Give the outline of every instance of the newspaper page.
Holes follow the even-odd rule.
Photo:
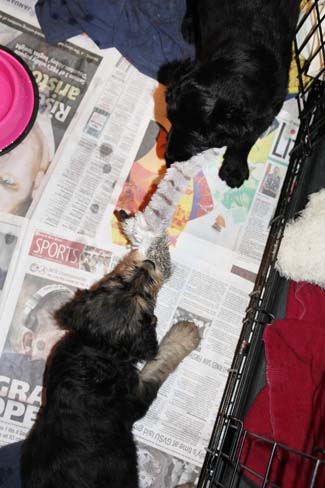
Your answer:
[[[24,438],[34,421],[41,402],[43,375],[46,359],[51,349],[62,334],[54,322],[53,312],[71,297],[77,288],[86,288],[110,270],[112,253],[104,249],[99,249],[95,246],[43,231],[37,231],[30,226],[27,230],[12,284],[10,296],[6,301],[1,313],[0,362],[0,444],[17,441]]]
[[[104,61],[98,50],[92,51],[78,46],[69,42],[60,43],[54,46],[49,46],[46,42],[41,30],[29,23],[0,10],[0,44],[4,45],[11,49],[25,61],[29,66],[38,86],[39,92],[39,109],[37,119],[31,131],[21,144],[5,155],[1,156],[0,169],[0,177],[5,181],[9,181],[8,185],[3,185],[4,196],[0,199],[0,211],[22,216],[27,215],[32,203],[36,201],[40,194],[43,181],[49,173],[56,152],[61,143],[68,128],[73,125],[77,112],[81,110],[82,102],[89,88],[93,91],[96,86],[100,88],[99,78],[95,76],[102,64],[106,78],[112,68],[116,54],[111,50],[112,63],[107,55]],[[10,174],[10,180],[1,174]],[[15,186],[15,192],[11,191]]]
[[[193,259],[192,255],[184,256],[177,248],[173,254],[175,269],[170,281],[163,287],[158,300],[157,311],[159,335],[165,333],[172,324],[180,320],[191,320],[201,329],[202,340],[199,347],[186,358],[175,373],[170,376],[159,392],[158,397],[145,417],[135,424],[135,435],[140,440],[197,466],[202,464],[213,426],[231,362],[241,328],[242,318],[248,302],[248,296],[253,284],[249,277],[244,278],[231,271],[235,256],[225,260],[223,256],[216,256],[213,264],[201,259]]]
[[[36,19],[36,15],[34,7],[38,0],[1,0],[0,4],[3,9],[13,13],[16,16],[20,18],[24,17],[29,18],[33,22],[37,23]]]
[[[38,205],[33,214],[33,220],[55,227],[69,229],[94,239],[110,239],[110,222],[116,201],[130,169],[152,111],[153,98],[156,82],[137,71],[124,57],[119,56],[111,75],[98,97],[92,96],[72,132],[68,133],[69,144],[57,153],[57,159],[61,162],[56,167]]]

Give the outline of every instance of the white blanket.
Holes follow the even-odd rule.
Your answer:
[[[282,276],[295,281],[304,281],[319,285],[325,289],[325,188],[318,192],[314,193],[309,196],[309,201],[305,208],[295,220],[288,223],[285,228],[284,234],[278,254],[276,267]]]

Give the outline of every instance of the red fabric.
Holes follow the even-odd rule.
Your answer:
[[[251,408],[244,422],[245,429],[314,456],[317,454],[313,446],[325,449],[325,292],[318,287],[307,283],[291,283],[288,298],[286,319],[275,321],[265,329],[264,335],[267,385],[260,393]],[[314,464],[295,455],[289,454],[282,449],[277,449],[270,476],[271,481],[284,488],[306,488],[310,482]],[[241,457],[241,462],[261,475],[265,475],[271,449],[266,443],[249,436],[245,442]],[[321,466],[314,487],[325,487],[325,466]],[[259,484],[258,478],[244,470],[245,474]]]

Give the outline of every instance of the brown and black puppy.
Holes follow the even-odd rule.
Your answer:
[[[196,154],[211,147],[227,147],[223,162],[219,175],[230,187],[239,187],[249,175],[247,160],[248,153],[258,138],[270,125],[282,106],[287,93],[289,68],[292,56],[292,43],[298,18],[300,0],[187,0],[187,12],[183,21],[182,31],[185,39],[196,44],[196,60],[175,61],[162,67],[158,77],[160,82],[167,85],[166,99],[168,114],[172,127],[169,133],[166,151],[166,159],[168,166],[176,161],[184,161]]]
[[[153,261],[144,258],[140,253],[132,251],[111,272],[89,290],[79,290],[74,297],[55,314],[60,326],[68,332],[57,344],[48,363],[46,378],[46,402],[42,407],[34,427],[23,444],[21,463],[22,488],[138,488],[138,477],[136,449],[132,434],[132,424],[144,415],[155,398],[161,385],[187,354],[191,352],[199,343],[198,329],[190,322],[179,322],[171,328],[158,347],[154,310],[158,292],[164,281],[163,273]],[[137,367],[138,361],[148,361],[140,372]]]

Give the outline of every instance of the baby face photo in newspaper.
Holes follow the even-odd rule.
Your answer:
[[[0,211],[22,216],[26,214],[34,195],[48,168],[50,160],[48,144],[43,132],[37,122],[26,138],[15,148],[0,158]]]

